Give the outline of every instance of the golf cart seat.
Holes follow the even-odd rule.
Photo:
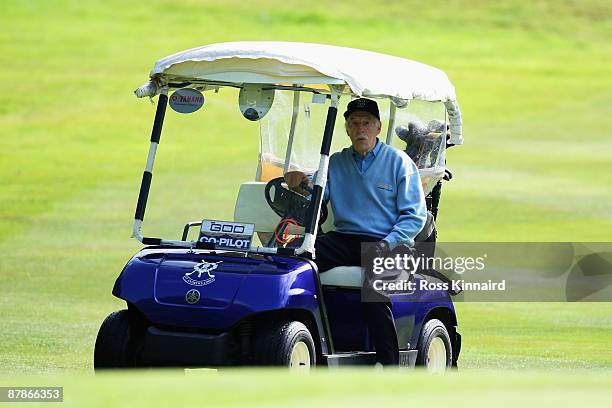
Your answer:
[[[349,288],[355,288],[359,289],[362,287],[363,275],[363,268],[358,266],[338,266],[322,273],[320,275],[321,284],[325,286],[333,286]]]
[[[280,217],[270,207],[266,201],[265,192],[266,182],[259,182],[254,181],[241,184],[236,202],[234,213],[234,221],[246,223],[255,223],[254,231],[261,235],[265,233],[272,234],[280,221]],[[328,217],[322,226],[324,231],[329,231],[333,229],[333,215],[330,210]],[[299,235],[303,235],[304,230],[301,226],[298,231]]]

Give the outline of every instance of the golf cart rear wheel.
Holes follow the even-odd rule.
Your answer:
[[[256,364],[261,365],[284,366],[290,368],[290,370],[308,370],[316,365],[314,341],[311,334],[308,329],[303,323],[296,321],[278,323],[260,331],[256,338],[254,351]]]
[[[112,313],[105,319],[100,328],[96,340],[94,354],[94,370],[117,368],[137,367],[138,363],[138,351],[142,344],[144,327],[130,311],[126,310],[121,310]]]
[[[417,365],[426,367],[428,372],[433,373],[442,373],[451,368],[452,364],[452,347],[447,328],[439,319],[430,319],[423,326],[419,340],[418,345]]]

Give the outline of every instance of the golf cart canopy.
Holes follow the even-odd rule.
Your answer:
[[[290,42],[263,42],[233,42],[208,45],[180,52],[158,60],[150,73],[150,81],[135,91],[138,97],[153,97],[165,87],[181,87],[187,84],[218,83],[227,85],[260,84],[279,85],[286,84],[317,85],[318,92],[331,93],[330,87],[323,87],[319,85],[338,85],[343,93],[348,86],[348,92],[358,97],[389,98],[400,107],[410,100],[439,101],[444,103],[449,115],[451,137],[449,143],[462,145],[461,118],[454,87],[444,72],[438,69],[418,62],[374,52],[330,45]]]

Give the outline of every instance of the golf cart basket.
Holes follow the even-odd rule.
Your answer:
[[[216,92],[227,87],[240,89],[239,105],[245,119],[260,121],[260,150],[255,179],[241,185],[234,213],[234,222],[253,224],[264,245],[245,248],[248,252],[288,255],[314,254],[314,245],[321,215],[330,154],[348,143],[342,126],[336,126],[338,108],[342,111],[353,98],[364,97],[376,100],[380,107],[383,126],[380,140],[405,151],[417,165],[430,211],[437,210],[440,181],[445,175],[445,150],[449,146],[462,144],[461,116],[454,89],[446,74],[438,69],[418,62],[368,51],[327,45],[284,42],[233,42],[208,45],[173,54],[156,62],[150,74],[150,80],[135,91],[136,96],[152,98],[159,95],[148,158],[141,185],[135,216],[133,236],[144,244],[186,248],[215,249],[215,244],[198,240],[187,240],[188,227],[201,223],[188,223],[180,240],[146,237],[141,233],[152,176],[152,171],[168,101],[178,101],[178,111],[190,112],[193,97],[197,102],[199,95]],[[302,238],[297,248],[264,244],[275,230],[282,216],[272,210],[264,198],[266,194],[274,196],[267,184],[291,170],[299,170],[313,177],[312,198],[301,202],[301,219],[297,234]],[[330,215],[326,224],[332,224]],[[187,102],[180,108],[181,100]]]

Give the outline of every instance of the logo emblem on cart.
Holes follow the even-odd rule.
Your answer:
[[[215,281],[215,275],[210,273],[219,266],[217,265],[224,261],[215,262],[211,263],[203,261],[193,267],[193,271],[187,273],[183,276],[183,280],[187,283],[193,286],[202,286],[210,284]],[[196,272],[198,276],[193,276]]]
[[[197,90],[189,88],[183,88],[179,89],[172,94],[169,99],[169,104],[171,108],[177,112],[186,114],[194,112],[201,108],[204,103],[204,96]]]
[[[191,289],[186,293],[185,298],[188,304],[193,304],[197,303],[200,299],[200,293],[199,291],[195,289]]]

